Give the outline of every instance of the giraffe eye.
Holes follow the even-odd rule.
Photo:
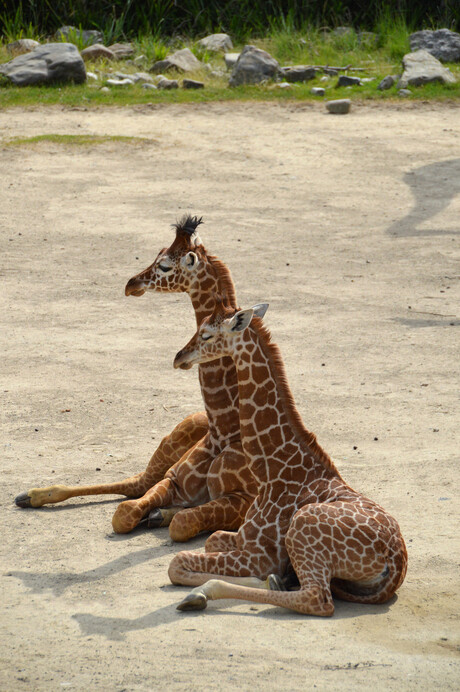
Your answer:
[[[168,272],[172,270],[172,267],[159,264],[158,267],[161,271],[166,272]]]
[[[201,334],[201,338],[203,341],[207,341],[211,339],[214,335],[211,333]]]

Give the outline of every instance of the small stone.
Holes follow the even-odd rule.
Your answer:
[[[277,89],[291,89],[297,86],[299,86],[298,85],[287,82],[280,82],[275,84],[270,88]]]
[[[146,82],[147,83],[144,83],[140,86],[144,89],[157,90],[157,86],[153,84]]]
[[[115,58],[115,54],[108,48],[101,44],[94,44],[82,50],[80,53],[83,58],[85,62],[91,60],[102,58],[109,60],[113,60]]]
[[[402,97],[407,97],[412,95],[412,91],[407,89],[401,89],[398,91],[398,95]]]
[[[397,77],[393,75],[387,75],[382,79],[377,88],[380,90],[387,90],[391,88],[396,83],[397,79]]]
[[[225,53],[233,48],[233,44],[229,35],[225,33],[218,33],[207,36],[198,41],[198,46],[210,52],[225,52]]]
[[[158,88],[167,90],[176,89],[180,86],[177,80],[172,80],[164,78],[158,82],[157,85]]]
[[[204,88],[205,84],[202,82],[190,79],[185,78],[182,82],[182,87],[185,89],[199,89]]]
[[[282,68],[281,73],[285,80],[289,82],[305,82],[315,78],[316,74],[316,70],[314,67],[301,65],[296,65]]]
[[[100,91],[106,93],[110,92],[110,89],[106,86],[105,86],[101,88]]]
[[[143,82],[153,83],[153,77],[149,74],[146,72],[137,72],[130,76],[135,79],[136,82],[140,81]]]
[[[133,86],[135,82],[130,79],[108,79],[106,83],[111,86]]]
[[[108,47],[115,55],[116,59],[122,59],[129,58],[133,56],[135,51],[133,45],[129,43],[115,43]]]
[[[347,75],[340,75],[338,79],[337,86],[360,86],[361,82],[360,78],[356,77],[352,77]]]
[[[327,102],[326,105],[327,110],[332,114],[345,114],[349,113],[351,106],[351,101],[348,99],[340,99]]]
[[[87,78],[95,80],[98,80],[98,75],[92,72],[88,71],[87,72]]]
[[[313,87],[311,90],[311,94],[317,96],[324,96],[325,94],[325,89],[320,87]]]
[[[328,75],[324,75],[320,78],[320,82],[326,82],[330,81],[330,76]]]

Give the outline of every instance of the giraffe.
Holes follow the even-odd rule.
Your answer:
[[[205,319],[192,339],[175,357],[174,368],[205,363],[224,356],[231,356],[235,363],[238,377],[241,437],[243,449],[258,484],[258,494],[238,532],[217,531],[207,539],[204,553],[181,551],[171,561],[168,574],[172,583],[197,587],[177,606],[179,610],[205,609],[208,600],[232,598],[283,606],[304,614],[330,616],[334,613],[333,595],[349,601],[364,603],[382,603],[391,598],[404,579],[407,565],[407,552],[398,524],[384,509],[346,484],[331,459],[319,445],[315,436],[305,428],[291,394],[279,348],[274,344],[261,319],[269,305],[262,303],[247,310],[236,310],[220,301],[211,316]],[[292,582],[292,569],[301,588],[286,590],[286,581]]]
[[[257,486],[243,454],[239,432],[238,389],[236,371],[231,357],[199,366],[199,378],[206,411],[189,416],[164,438],[144,471],[123,481],[91,486],[54,486],[26,491],[15,499],[19,507],[39,507],[45,504],[60,502],[70,497],[99,494],[121,494],[134,498],[121,503],[113,516],[112,525],[116,533],[128,533],[148,515],[151,527],[169,525],[170,536],[177,541],[185,541],[202,531],[220,529],[235,530],[240,526],[257,491]],[[229,270],[223,262],[206,251],[197,230],[202,220],[186,214],[175,226],[176,234],[171,247],[160,250],[153,264],[129,280],[125,288],[125,295],[141,296],[147,291],[188,293],[194,309],[197,325],[214,310],[216,293],[222,293],[230,304],[236,307],[235,289]]]

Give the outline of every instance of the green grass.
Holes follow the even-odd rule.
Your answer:
[[[100,91],[105,80],[89,81],[83,85],[65,85],[17,87],[0,77],[0,107],[54,105],[89,107],[96,106],[121,106],[152,103],[189,103],[231,100],[324,100],[311,95],[311,87],[316,86],[326,87],[326,99],[347,97],[356,100],[386,101],[400,98],[396,86],[385,92],[377,91],[377,85],[385,75],[401,73],[401,57],[410,50],[408,38],[410,31],[402,19],[391,21],[383,16],[377,24],[374,37],[364,38],[354,30],[344,35],[308,26],[299,32],[286,22],[273,24],[265,38],[250,41],[268,51],[283,65],[294,64],[364,67],[362,72],[349,72],[348,74],[375,78],[371,82],[360,87],[336,88],[337,77],[332,77],[326,82],[320,82],[321,73],[315,80],[284,90],[276,88],[273,84],[228,88],[229,73],[225,69],[223,56],[199,52],[194,42],[177,38],[167,41],[156,34],[146,34],[133,41],[137,57],[145,56],[135,63],[122,61],[111,62],[101,60],[86,64],[87,71],[103,73],[110,71],[128,73],[147,70],[156,60],[163,59],[169,51],[188,46],[203,60],[207,67],[186,76],[204,81],[206,88],[198,91],[180,89],[172,91],[142,89],[140,85],[124,87],[111,87],[109,92]],[[412,89],[411,100],[436,99],[460,99],[460,65],[447,65],[458,79],[457,84],[447,86],[432,84]],[[0,44],[0,63],[9,59],[5,45]],[[209,70],[220,72],[222,76],[212,76]],[[167,74],[182,81],[182,75]],[[239,52],[243,45],[237,45],[234,50]]]

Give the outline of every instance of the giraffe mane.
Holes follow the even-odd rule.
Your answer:
[[[225,263],[216,256],[207,254],[207,253],[203,246],[204,255],[215,272],[219,281],[219,292],[225,304],[229,307],[235,308],[237,307],[235,286],[229,269]]]
[[[316,435],[308,430],[305,426],[299,413],[287,379],[285,367],[279,346],[272,342],[270,333],[263,323],[262,319],[254,316],[251,322],[251,326],[258,335],[261,347],[269,362],[271,371],[278,386],[278,391],[287,418],[298,440],[306,446],[311,453],[322,463],[324,467],[340,477],[338,470],[329,455],[325,452],[317,441]]]
[[[186,214],[177,222],[173,224],[173,228],[175,228],[177,234],[190,236],[194,234],[198,226],[203,223],[203,217],[191,216],[190,214]]]

